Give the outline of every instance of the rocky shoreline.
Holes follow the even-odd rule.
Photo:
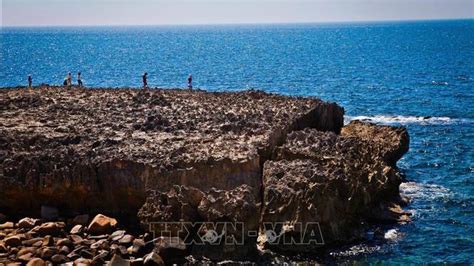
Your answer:
[[[290,97],[254,91],[212,93],[198,90],[70,89],[59,87],[42,87],[33,90],[0,88],[0,224],[0,263],[17,262],[51,262],[55,264],[70,262],[98,265],[112,261],[116,264],[150,265],[192,262],[196,259],[253,261],[258,262],[271,253],[311,254],[322,248],[362,239],[368,224],[375,222],[405,222],[410,219],[400,206],[408,202],[400,197],[399,188],[402,178],[395,164],[408,150],[409,138],[406,128],[373,125],[355,121],[344,127],[344,108],[314,98]],[[307,239],[306,232],[318,233]],[[214,240],[231,239],[230,243]]]

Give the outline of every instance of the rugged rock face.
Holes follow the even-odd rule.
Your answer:
[[[409,150],[409,135],[405,127],[397,127],[377,125],[358,121],[353,121],[342,129],[341,136],[354,137],[376,144],[371,146],[378,150],[371,152],[376,153],[381,157],[391,166],[395,166],[397,161]]]
[[[198,257],[204,257],[215,260],[241,259],[257,253],[256,244],[257,234],[253,237],[247,237],[249,231],[259,231],[259,199],[255,198],[252,188],[247,185],[242,185],[232,190],[219,190],[212,188],[204,192],[192,187],[180,186],[175,186],[168,192],[149,191],[146,202],[138,212],[138,216],[144,227],[157,236],[169,236],[183,238],[189,246],[190,253]],[[228,238],[226,243],[224,236]]]
[[[0,212],[8,216],[26,214],[38,218],[41,208],[44,217],[69,217],[73,214],[98,214],[137,216],[143,228],[151,233],[138,236],[115,229],[117,222],[114,218],[97,215],[91,223],[88,215],[78,216],[69,224],[28,219],[0,225],[0,259],[5,248],[9,260],[21,261],[14,239],[5,247],[5,238],[29,232],[21,241],[40,236],[62,237],[72,242],[61,254],[63,242],[43,240],[55,248],[32,252],[31,258],[37,255],[47,261],[65,261],[88,260],[99,264],[110,260],[122,263],[151,261],[180,262],[187,255],[215,260],[252,260],[258,257],[257,241],[264,247],[278,251],[313,252],[320,246],[347,242],[361,238],[366,223],[378,220],[394,222],[408,219],[399,206],[400,200],[398,187],[401,179],[395,164],[408,149],[408,134],[405,129],[354,122],[343,128],[344,110],[336,104],[309,98],[286,97],[255,91],[232,93],[214,93],[186,90],[82,89],[44,88],[32,90],[0,89]],[[181,222],[192,223],[184,229]],[[23,243],[26,249],[35,243]]]
[[[265,163],[263,176],[264,198],[262,216],[262,223],[280,223],[287,225],[274,229],[283,240],[279,241],[263,241],[269,248],[288,251],[311,251],[315,246],[284,244],[283,238],[304,235],[305,224],[318,221],[325,245],[350,241],[360,238],[363,233],[364,226],[370,219],[389,220],[396,221],[406,219],[406,213],[398,212],[399,188],[402,179],[393,164],[392,160],[408,150],[408,136],[405,130],[389,127],[381,127],[356,121],[341,129],[343,133],[339,136],[331,132],[323,132],[313,129],[307,129],[290,133],[285,143],[278,150],[275,161],[269,161]],[[382,138],[385,133],[389,138]]]
[[[323,130],[340,131],[343,119],[343,108],[314,99],[278,96],[257,91],[248,91],[236,93],[215,93],[183,90],[85,89],[42,88],[33,90],[0,89],[1,122],[0,127],[0,186],[3,192],[0,196],[0,210],[12,213],[27,213],[31,210],[39,210],[40,204],[58,207],[62,212],[105,211],[112,214],[123,213],[128,215],[136,212],[144,202],[146,189],[157,189],[167,191],[176,184],[191,186],[203,190],[209,189],[209,184],[218,189],[232,189],[246,183],[258,198],[261,185],[261,166],[275,146],[283,142],[287,133],[294,129],[309,127],[315,127]]]

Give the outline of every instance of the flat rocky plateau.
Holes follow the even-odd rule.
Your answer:
[[[85,89],[54,87],[42,87],[31,89],[0,89],[0,224],[0,258],[0,264],[9,262],[36,263],[81,263],[98,265],[106,263],[145,265],[180,263],[206,259],[217,261],[232,259],[259,262],[269,254],[303,254],[316,252],[322,248],[362,239],[368,224],[380,222],[404,222],[410,219],[399,206],[407,201],[400,197],[398,188],[402,180],[395,163],[408,151],[409,137],[405,128],[381,126],[355,121],[343,127],[344,109],[336,104],[324,102],[315,98],[289,97],[251,90],[239,92],[209,92],[198,90]],[[149,224],[180,221],[244,223],[243,230],[226,230],[226,236],[243,238],[240,244],[210,243],[186,245],[187,234],[175,227],[167,237],[155,237],[165,229]],[[300,225],[316,224],[324,243],[293,244],[305,237]],[[190,232],[193,238],[205,239],[217,230],[195,225]],[[291,244],[273,241],[275,237],[293,239]],[[271,230],[277,235],[269,235],[268,224],[278,224]]]

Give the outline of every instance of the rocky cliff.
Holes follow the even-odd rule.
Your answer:
[[[185,241],[189,235],[194,239],[213,237],[211,233],[222,232],[236,241],[229,243],[195,243],[185,246],[183,253],[219,260],[258,257],[257,244],[264,249],[286,252],[312,252],[319,246],[350,241],[360,238],[367,222],[380,220],[391,221],[407,220],[406,215],[398,206],[401,202],[398,190],[401,179],[395,164],[408,149],[409,139],[405,129],[354,122],[343,128],[344,109],[333,103],[327,103],[314,98],[288,97],[256,91],[246,91],[233,93],[180,90],[78,89],[45,87],[31,90],[15,89],[0,89],[0,212],[12,217],[21,215],[40,216],[41,206],[51,206],[59,212],[58,216],[67,217],[82,213],[101,213],[123,217],[137,217],[145,230],[161,234],[165,228],[149,226],[160,223],[185,221],[195,223],[185,231],[178,228],[166,228],[172,236]],[[294,243],[305,242],[304,229],[319,233],[307,246]],[[243,228],[210,228],[215,223],[244,224]],[[103,259],[112,259],[113,252]],[[98,247],[91,252],[100,252]]]

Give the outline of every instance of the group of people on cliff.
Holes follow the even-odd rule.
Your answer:
[[[64,78],[63,85],[66,86],[72,86],[72,76],[70,71],[67,76]],[[83,84],[81,76],[81,72],[78,72],[77,75],[77,85],[82,88]]]
[[[73,85],[72,82],[72,75],[70,71],[64,79],[63,84],[63,85],[69,87]],[[146,71],[142,76],[143,88],[146,89],[148,88],[148,74]],[[83,87],[82,77],[81,76],[81,72],[77,72],[77,83],[78,87]],[[193,78],[191,74],[190,73],[187,80],[188,84],[188,89],[192,89],[193,87],[192,83],[193,79]],[[33,79],[31,74],[29,74],[27,78],[28,82],[28,88],[32,88],[33,83]]]
[[[72,75],[70,71],[64,79],[63,84],[63,85],[69,87],[73,85],[72,82]],[[81,72],[78,72],[77,75],[77,83],[78,87],[83,87],[82,77],[81,76]],[[29,88],[32,88],[33,84],[33,78],[31,74],[29,74],[27,78]]]

